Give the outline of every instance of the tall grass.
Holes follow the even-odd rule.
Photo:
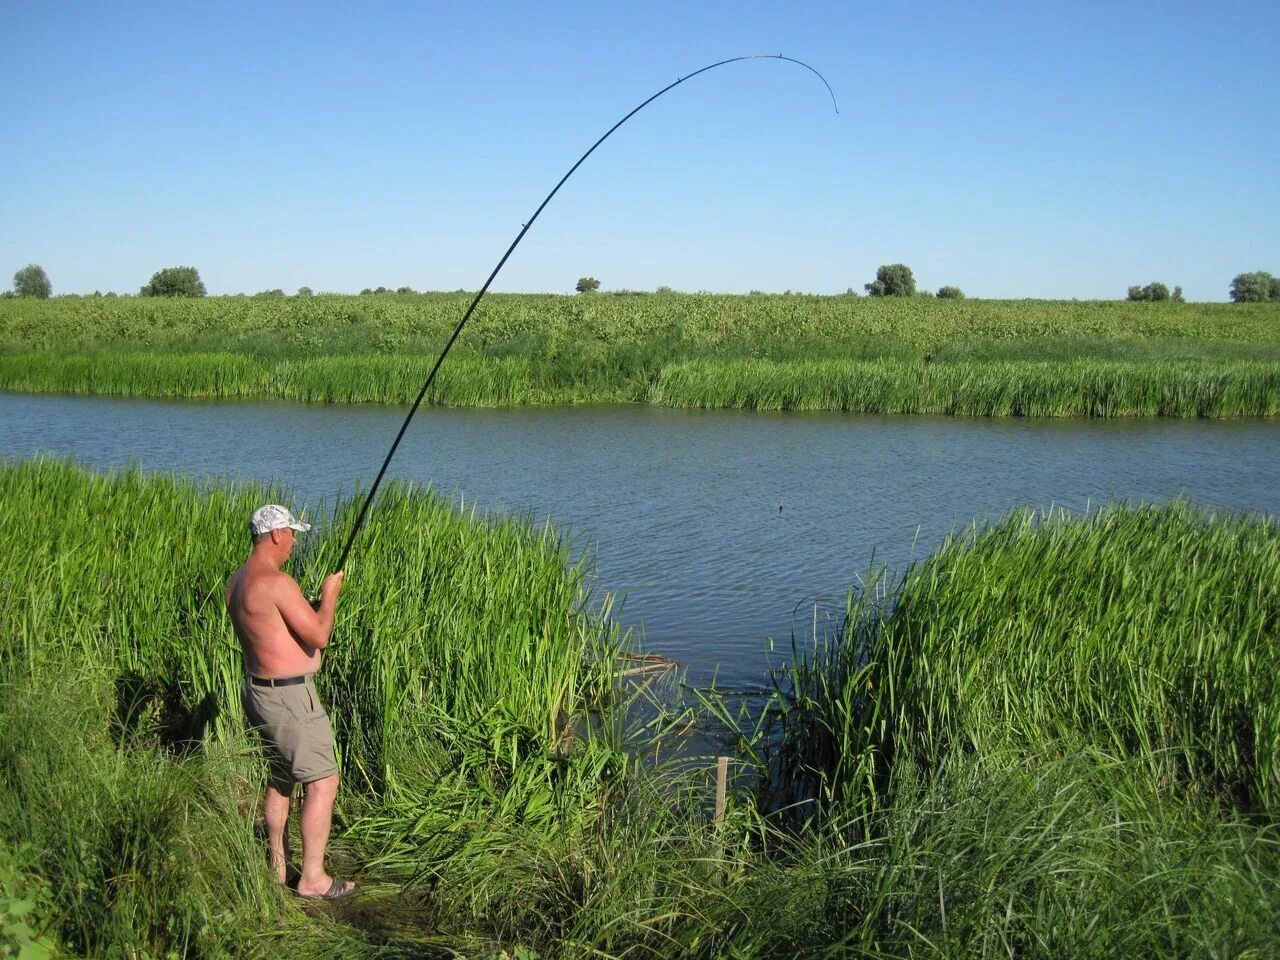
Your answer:
[[[1147,363],[1080,360],[1052,363],[939,363],[917,364],[894,361],[797,361],[740,360],[723,362],[703,361],[670,365],[662,371],[650,395],[653,402],[680,407],[734,407],[765,410],[829,410],[874,413],[921,413],[978,416],[1097,417],[1136,416],[1216,417],[1239,416],[1270,416],[1280,412],[1280,364],[1271,362]]]
[[[895,299],[798,296],[661,295],[625,296],[496,295],[487,300],[461,337],[429,401],[453,406],[598,401],[794,409],[860,409],[995,414],[1236,416],[1272,413],[1280,348],[1280,305]],[[395,296],[175,300],[78,298],[0,301],[0,389],[156,396],[288,398],[302,401],[403,403],[411,400],[467,303],[462,294]]]
[[[852,594],[845,638],[798,664],[783,751],[785,780],[808,787],[798,795],[875,797],[900,754],[928,768],[953,752],[1022,749],[1033,755],[1051,752],[1055,743],[1084,744],[1105,755],[1131,759],[1145,771],[1152,791],[1200,791],[1246,810],[1280,810],[1280,654],[1275,613],[1280,598],[1280,529],[1274,519],[1207,513],[1177,502],[1166,507],[1108,508],[1083,521],[1060,513],[1018,512],[994,527],[974,527],[948,541],[935,556],[911,569],[897,588],[882,595]]]
[[[1280,343],[1277,304],[1190,304],[1075,301],[888,298],[695,294],[570,296],[490,294],[470,323],[460,343],[481,350],[507,345],[524,349],[536,344],[553,353],[567,343],[640,344],[675,335],[698,347],[722,346],[734,356],[785,349],[798,343],[848,356],[935,354],[946,345],[1011,344],[1081,338],[1085,343],[1211,341],[1274,346]],[[282,358],[340,353],[384,353],[440,345],[466,309],[471,294],[459,293],[404,296],[327,296],[274,299],[214,297],[196,299],[59,297],[48,300],[19,299],[0,302],[0,347],[7,351],[65,351],[120,346],[163,352],[235,352]]]
[[[0,880],[31,892],[33,926],[77,956],[520,957],[948,957],[1267,956],[1279,941],[1280,853],[1275,827],[1277,529],[1271,521],[1206,516],[1186,507],[1105,513],[1088,521],[1024,516],[959,539],[910,574],[892,606],[854,597],[846,642],[799,663],[777,704],[786,720],[771,774],[801,806],[777,814],[755,804],[750,784],[765,773],[745,760],[722,827],[708,822],[709,774],[697,762],[650,770],[632,757],[651,744],[628,724],[612,659],[625,640],[583,589],[583,569],[552,528],[461,513],[427,493],[395,486],[379,501],[352,561],[320,684],[337,728],[344,782],[331,850],[336,869],[361,881],[361,894],[332,912],[303,910],[272,883],[254,821],[264,773],[238,717],[239,656],[221,605],[224,579],[249,549],[245,518],[263,499],[289,499],[286,491],[35,461],[0,468],[0,537],[11,547],[0,581],[0,843],[11,849]],[[295,570],[306,584],[326,573],[357,504],[345,501],[310,515],[318,524]]]
[[[666,406],[982,416],[1097,417],[1157,416],[1196,417],[1273,416],[1280,412],[1280,362],[1246,360],[1161,362],[1071,360],[1062,362],[918,363],[891,360],[703,360],[666,364],[650,380],[608,361],[585,362],[573,373],[521,357],[482,358],[462,355],[444,364],[427,400],[440,406],[478,406],[644,400]],[[435,358],[369,356],[264,362],[233,355],[163,355],[108,354],[93,356],[0,356],[0,390],[162,397],[221,398],[261,397],[325,403],[411,403]]]
[[[320,685],[343,706],[334,713],[341,724],[394,726],[399,712],[458,727],[451,735],[493,736],[497,754],[507,753],[507,736],[547,749],[555,744],[557,718],[580,714],[585,697],[606,690],[617,631],[588,609],[582,565],[570,562],[567,545],[555,532],[518,518],[493,521],[456,513],[436,497],[397,486],[379,501],[352,565],[343,598],[344,611]],[[223,607],[224,582],[248,552],[245,518],[262,502],[288,494],[250,484],[202,486],[191,481],[130,471],[96,475],[64,462],[33,461],[8,465],[0,475],[0,536],[12,551],[0,613],[8,627],[3,654],[31,661],[42,649],[55,649],[145,676],[162,676],[179,685],[185,705],[196,706],[210,699],[217,729],[238,729],[239,652]],[[314,518],[334,532],[301,557],[297,573],[303,582],[318,582],[358,504],[346,501]],[[383,768],[382,755],[376,752],[348,757],[352,766]],[[51,527],[31,523],[29,517],[57,518]]]
[[[342,613],[320,680],[342,746],[340,762],[348,785],[346,816],[434,796],[446,815],[465,803],[474,829],[503,813],[548,830],[566,811],[586,821],[607,793],[600,780],[620,776],[627,767],[611,725],[582,723],[588,710],[609,712],[612,660],[621,638],[600,613],[591,611],[582,572],[557,534],[517,518],[495,521],[458,514],[432,496],[394,487],[381,499],[348,573]],[[70,464],[42,461],[7,465],[0,473],[0,533],[12,556],[0,592],[0,667],[6,682],[66,673],[105,725],[82,718],[97,740],[110,728],[131,744],[140,738],[167,753],[211,763],[230,756],[234,771],[245,771],[245,739],[239,703],[240,658],[221,600],[225,579],[249,551],[245,519],[258,503],[287,495],[252,485],[210,486],[132,471],[92,475]],[[5,775],[10,791],[26,786],[5,833],[22,837],[18,824],[46,807],[43,782],[61,790],[72,777],[67,768],[28,778],[18,753]],[[304,582],[319,580],[358,504],[346,502],[316,518],[335,533],[304,557],[298,573]],[[70,908],[83,878],[73,862],[55,881],[55,899],[73,929],[87,916]],[[153,759],[115,759],[75,752],[66,763],[117,764],[120,791]],[[19,686],[8,706],[21,718],[28,699]],[[183,819],[191,796],[181,791],[171,815]],[[455,838],[466,834],[462,820],[449,822]],[[64,762],[37,750],[36,761]],[[45,670],[51,656],[61,667]]]

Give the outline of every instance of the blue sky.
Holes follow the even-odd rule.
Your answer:
[[[541,216],[494,285],[494,290],[569,292],[580,275],[598,276],[605,289],[860,291],[881,263],[906,262],[922,287],[956,284],[973,297],[1123,298],[1127,285],[1161,280],[1195,300],[1224,300],[1233,275],[1258,268],[1280,274],[1280,85],[1273,6],[1260,3],[921,3],[439,4],[226,4],[9,4],[0,152],[0,283],[29,261],[45,266],[57,292],[135,291],[161,266],[196,265],[211,293],[410,285],[417,289],[476,289],[550,187],[589,144],[629,109],[669,82],[713,61],[744,54],[780,53],[809,62],[828,79],[840,104],[837,116],[820,81],[799,66],[767,60],[733,64],[690,80],[645,109],[590,158]]]

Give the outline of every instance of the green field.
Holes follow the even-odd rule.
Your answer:
[[[499,294],[485,298],[444,367],[428,402],[461,406],[640,401],[667,405],[983,415],[1090,416],[1270,416],[1280,412],[1280,304],[1213,304],[952,300],[783,295],[600,294],[568,296]],[[149,396],[285,398],[309,402],[410,402],[470,298],[462,294],[179,299],[69,298],[0,301],[0,389]]]
[[[694,720],[709,728],[729,711],[709,692],[690,715],[669,689],[644,711],[633,706],[648,676],[630,676],[607,602],[584,594],[582,568],[553,529],[459,512],[430,493],[395,487],[374,511],[351,562],[322,686],[337,730],[343,778],[332,851],[336,869],[361,881],[362,893],[330,911],[307,908],[272,883],[254,821],[264,773],[239,717],[237,650],[221,599],[223,581],[248,549],[245,518],[262,499],[289,499],[286,492],[31,461],[0,467],[0,536],[9,547],[0,585],[0,950],[36,940],[81,957],[353,957],[630,958],[1271,956],[1280,942],[1280,767],[1280,529],[1273,520],[1201,513],[1188,506],[1106,510],[1089,518],[1019,514],[954,539],[891,586],[882,579],[852,595],[839,637],[794,639],[796,654],[755,734],[736,741],[727,817],[718,831],[710,820],[710,758],[654,764],[655,751]],[[328,571],[358,502],[323,510],[296,573],[308,585]]]

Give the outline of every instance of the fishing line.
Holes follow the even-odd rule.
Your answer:
[[[732,58],[713,63],[678,79],[645,100],[620,119],[585,152],[564,175],[541,203],[516,236],[472,301],[444,347],[419,391],[392,444],[365,499],[335,568],[342,570],[388,467],[411,421],[434,380],[439,369],[456,340],[495,278],[543,210],[564,184],[590,155],[613,133],[643,108],[675,87],[700,74],[731,63],[759,59],[781,60],[801,66],[816,75],[826,86],[836,113],[839,109],[833,91],[821,73],[806,62],[780,55],[751,55]]]

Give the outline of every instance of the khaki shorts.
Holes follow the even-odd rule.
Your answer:
[[[295,783],[307,783],[338,773],[332,729],[327,715],[316,691],[313,677],[308,676],[305,682],[281,687],[260,686],[245,678],[242,691],[242,703],[250,723],[261,736],[269,762],[271,783],[287,795]]]

